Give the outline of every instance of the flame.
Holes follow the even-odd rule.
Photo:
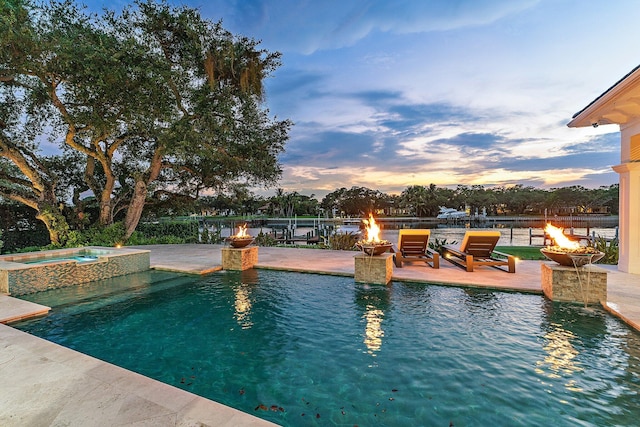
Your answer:
[[[370,212],[369,216],[369,220],[365,219],[362,220],[365,225],[366,225],[367,239],[368,242],[379,242],[381,241],[379,237],[380,231],[379,227],[375,221],[372,214]]]
[[[240,238],[244,238],[249,237],[247,233],[247,224],[238,227],[238,233],[232,237]]]
[[[567,238],[564,234],[564,229],[562,228],[555,227],[548,222],[544,230],[553,240],[556,246],[567,249],[571,249],[574,250],[580,248],[579,242],[572,241]]]

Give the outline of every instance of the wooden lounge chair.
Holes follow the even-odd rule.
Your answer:
[[[403,262],[413,262],[420,261],[429,264],[435,269],[439,269],[439,254],[428,247],[430,233],[430,229],[399,229],[398,248],[393,248],[395,265],[401,269]]]
[[[507,266],[508,273],[515,273],[515,257],[504,253],[498,252],[494,250],[501,234],[499,231],[467,231],[460,246],[443,245],[443,255],[447,260],[469,272],[474,271],[474,267],[481,266],[489,266],[497,268],[503,266]]]

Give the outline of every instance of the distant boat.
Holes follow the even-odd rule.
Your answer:
[[[346,224],[342,225],[338,225],[335,230],[335,234],[348,234],[359,235],[362,233],[362,229],[357,225],[353,225]]]
[[[436,218],[439,219],[449,220],[450,219],[460,219],[468,217],[467,213],[463,211],[459,211],[453,208],[441,207],[440,208],[440,212],[437,216]]]
[[[359,218],[345,218],[341,220],[341,224],[336,225],[333,231],[333,234],[348,234],[355,235],[359,237],[363,234],[362,224],[362,220]]]

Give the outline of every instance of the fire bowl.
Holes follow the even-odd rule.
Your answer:
[[[247,246],[253,242],[255,238],[248,236],[250,237],[231,237],[226,239],[230,244],[232,248],[242,248]]]
[[[371,256],[380,255],[388,251],[392,246],[392,244],[359,244],[358,247],[361,250],[366,254]]]
[[[603,252],[588,253],[580,252],[560,252],[545,248],[539,249],[543,255],[549,259],[563,266],[567,266],[571,267],[578,266],[583,266],[587,264],[596,262],[605,256]]]

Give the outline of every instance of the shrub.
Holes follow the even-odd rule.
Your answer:
[[[18,248],[20,249],[16,249],[11,253],[24,253],[40,251],[50,249],[57,249],[55,248],[49,248],[46,246],[26,246],[28,247]]]
[[[355,246],[360,237],[356,234],[352,233],[339,233],[331,235],[328,239],[328,245],[330,249],[337,250],[356,250]]]
[[[178,244],[191,243],[186,241],[186,239],[180,237],[168,235],[164,236],[150,237],[146,237],[140,233],[136,231],[129,238],[126,243],[129,246],[147,245],[162,244]]]
[[[212,243],[212,237],[207,227],[205,226],[200,234],[199,239],[200,243]]]
[[[618,239],[613,239],[608,242],[605,238],[598,236],[594,243],[594,247],[599,251],[604,253],[604,257],[597,263],[616,265],[618,263],[619,253],[619,244]]]
[[[66,243],[65,242],[65,247],[81,247],[87,245],[87,236],[81,232],[75,230],[68,233],[68,239]]]
[[[172,236],[184,239],[184,241],[190,240],[191,242],[196,243],[199,241],[199,225],[197,221],[165,221],[158,223],[153,223],[149,222],[145,223],[139,223],[136,229],[144,238],[150,239],[161,238],[165,236]]]
[[[457,244],[457,241],[448,242],[446,238],[444,239],[440,239],[436,238],[429,242],[429,248],[437,252],[442,255],[444,251],[443,246],[448,245],[453,245]]]
[[[4,230],[2,237],[3,242],[2,253],[18,253],[24,248],[38,247],[39,248],[47,245],[50,243],[49,234],[45,226],[40,224],[35,224],[34,226],[30,226],[27,228],[18,228],[11,230]],[[26,252],[41,249],[27,249]]]
[[[222,243],[224,239],[221,236],[221,232],[220,228],[215,227],[211,231],[208,226],[205,224],[199,237],[198,241],[189,243],[196,243],[213,244]],[[192,239],[189,236],[188,240]]]
[[[86,244],[94,246],[116,246],[125,242],[125,230],[124,225],[121,221],[105,227],[101,226],[93,227],[86,231],[84,235]]]
[[[277,244],[277,240],[270,234],[266,234],[261,231],[258,234],[255,239],[255,243],[259,246],[274,246]]]

